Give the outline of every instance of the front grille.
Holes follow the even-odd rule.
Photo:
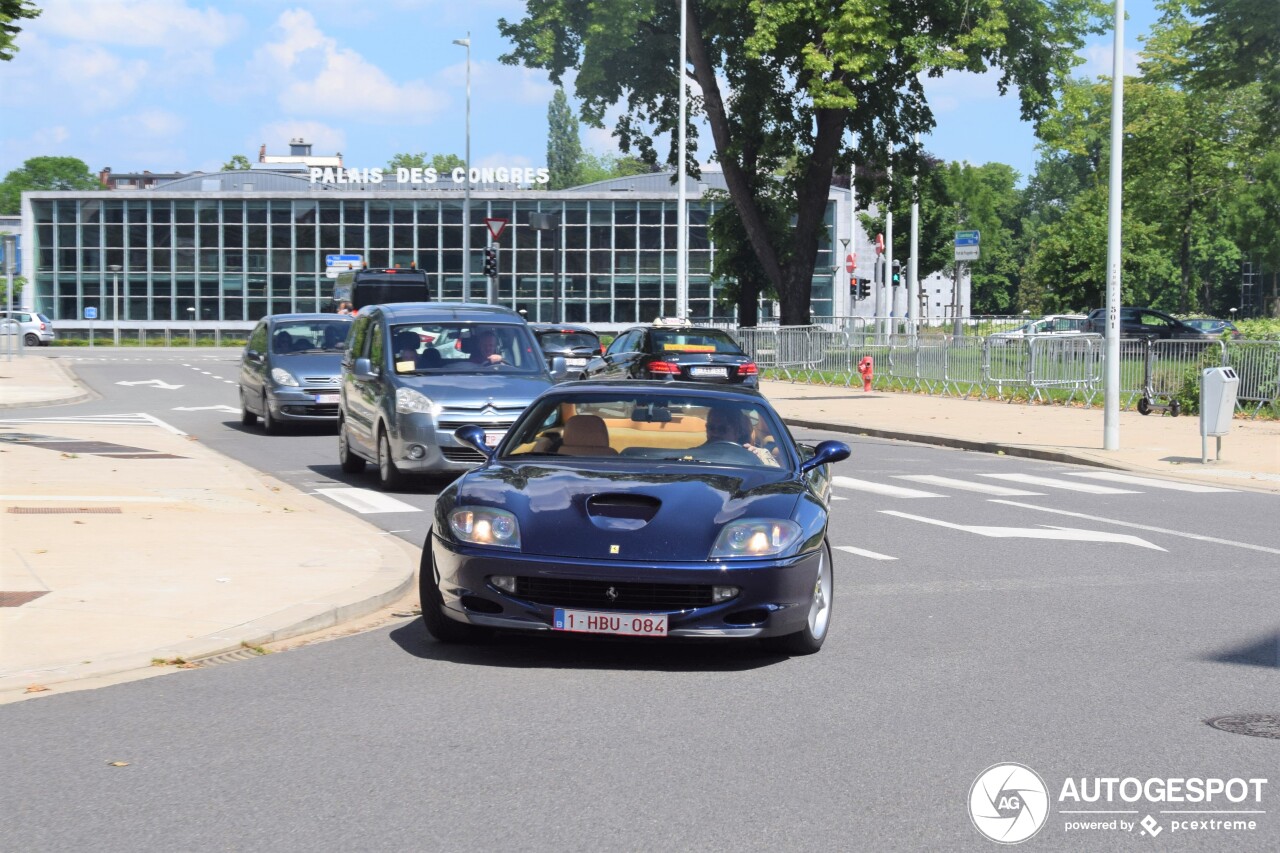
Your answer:
[[[463,426],[476,425],[489,430],[507,430],[515,423],[514,419],[497,421],[491,421],[481,418],[461,416],[450,413],[441,416],[436,423],[440,430],[451,432]]]
[[[470,447],[447,447],[441,447],[442,456],[447,460],[453,462],[482,463],[487,460],[482,454]]]
[[[316,386],[326,388],[334,388],[339,386],[339,378],[335,376],[314,376],[310,377],[303,377],[303,384],[310,386]]]
[[[598,610],[621,611],[674,611],[706,606],[712,603],[712,589],[710,585],[656,583],[618,583],[598,581],[546,578],[516,577],[516,596],[535,603],[563,607],[578,607]]]
[[[337,417],[339,406],[336,404],[312,404],[308,405],[286,405],[281,408],[287,414],[303,416],[326,417]]]

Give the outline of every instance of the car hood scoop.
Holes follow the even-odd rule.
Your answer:
[[[658,498],[647,495],[628,493],[604,493],[588,497],[585,502],[586,514],[596,526],[606,530],[637,530],[647,524],[656,514],[661,506],[661,502]]]
[[[456,497],[456,503],[500,507],[512,512],[519,522],[523,554],[571,558],[666,562],[706,560],[723,524],[739,518],[790,518],[804,485],[780,469],[712,468],[701,466],[671,466],[639,472],[532,464],[489,466],[466,475]]]

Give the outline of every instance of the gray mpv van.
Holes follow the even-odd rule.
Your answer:
[[[376,464],[380,487],[391,491],[405,485],[408,475],[459,474],[483,462],[482,454],[454,439],[454,431],[465,424],[482,426],[489,444],[496,444],[528,404],[553,382],[540,348],[524,319],[513,310],[491,305],[456,303],[400,303],[369,306],[359,311],[343,358],[338,419],[338,456],[343,472],[358,473],[369,462]]]

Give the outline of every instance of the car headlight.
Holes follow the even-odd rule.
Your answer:
[[[277,385],[286,386],[298,386],[300,384],[294,376],[286,370],[280,367],[276,367],[271,370],[271,378]]]
[[[735,557],[761,557],[781,555],[789,551],[800,539],[802,532],[799,525],[789,520],[745,519],[730,523],[723,528],[710,554],[711,559]]]
[[[510,512],[498,509],[478,507],[459,507],[450,512],[449,517],[450,528],[459,540],[472,544],[516,548],[520,548],[520,537],[518,524],[514,515]]]
[[[395,399],[395,409],[397,413],[404,414],[421,413],[433,415],[438,415],[440,407],[429,398],[416,390],[402,387],[397,389]]]

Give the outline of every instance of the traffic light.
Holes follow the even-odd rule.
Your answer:
[[[894,260],[892,268],[892,277],[891,282],[894,287],[899,286],[901,282],[900,269],[901,271],[901,262],[898,260]]]
[[[498,259],[496,246],[490,246],[485,249],[484,264],[483,274],[488,277],[496,277],[498,274]]]
[[[871,293],[871,289],[870,282],[865,279],[860,279],[858,282],[858,299],[866,299],[870,297]]]

